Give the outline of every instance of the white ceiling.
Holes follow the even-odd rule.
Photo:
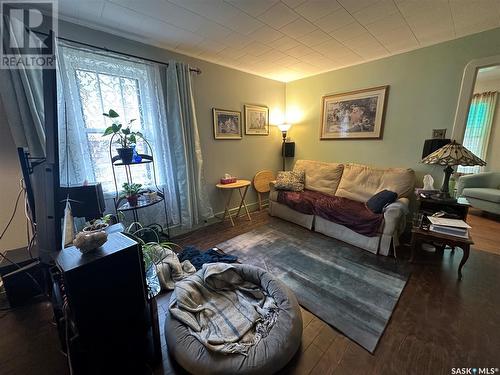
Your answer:
[[[289,81],[415,49],[500,26],[500,0],[141,0],[59,0],[59,10],[61,18],[128,38],[154,45],[212,62],[281,81]]]

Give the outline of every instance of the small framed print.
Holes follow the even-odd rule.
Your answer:
[[[245,121],[245,135],[269,135],[269,111],[268,107],[263,106],[251,105],[244,105]]]
[[[445,139],[446,135],[446,133],[447,129],[433,129],[432,134],[432,138],[435,139]]]
[[[226,110],[214,108],[212,110],[213,114],[213,118],[214,136],[215,139],[242,139],[241,112],[237,111]]]
[[[361,90],[324,96],[322,99],[322,118],[320,140],[336,139],[382,139],[384,120],[384,116],[388,87],[390,86],[381,86]]]

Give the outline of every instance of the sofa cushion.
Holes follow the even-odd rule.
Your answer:
[[[286,171],[278,172],[276,181],[274,184],[275,189],[279,190],[296,191],[300,191],[304,190],[305,171]]]
[[[366,205],[373,213],[381,213],[385,206],[394,202],[398,198],[397,193],[385,189],[373,195],[366,203]]]
[[[415,174],[412,169],[394,168],[383,169],[362,165],[349,163],[345,165],[341,180],[337,190],[336,195],[358,201],[365,202],[376,193],[385,189],[396,192],[399,198],[404,197],[409,197],[413,190],[415,179]]]
[[[330,163],[307,160],[299,160],[295,163],[294,170],[301,170],[305,171],[305,189],[322,192],[322,193],[330,195],[335,195],[337,189],[343,172],[343,164],[335,163]]]
[[[491,188],[465,188],[462,192],[463,196],[487,201],[495,203],[500,203],[500,190]]]

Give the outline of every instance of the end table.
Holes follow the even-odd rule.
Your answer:
[[[456,237],[443,234],[420,228],[413,228],[412,230],[410,263],[414,262],[415,254],[421,243],[439,243],[444,246],[447,245],[454,251],[455,247],[460,247],[464,253],[458,268],[458,279],[462,280],[462,269],[469,257],[470,245],[474,243],[469,233],[467,238]]]
[[[218,184],[215,186],[219,189],[228,191],[224,214],[223,213],[222,221],[224,221],[227,215],[229,216],[232,226],[234,226],[234,221],[229,209],[233,190],[238,190],[241,199],[237,213],[234,218],[238,218],[242,207],[245,209],[247,217],[251,222],[251,217],[248,210],[245,202],[245,198],[249,187],[251,183],[249,180],[237,180],[236,182],[228,184]]]

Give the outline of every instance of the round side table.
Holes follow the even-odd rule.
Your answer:
[[[242,207],[244,207],[247,216],[250,222],[251,218],[245,202],[245,198],[249,187],[252,183],[248,180],[237,180],[236,182],[228,184],[217,184],[216,187],[222,191],[228,191],[227,196],[224,213],[222,219],[223,222],[227,216],[229,216],[232,226],[234,226],[234,222],[233,217],[230,212],[230,205],[232,194],[234,190],[238,190],[241,199],[238,210],[234,217],[238,218]]]

